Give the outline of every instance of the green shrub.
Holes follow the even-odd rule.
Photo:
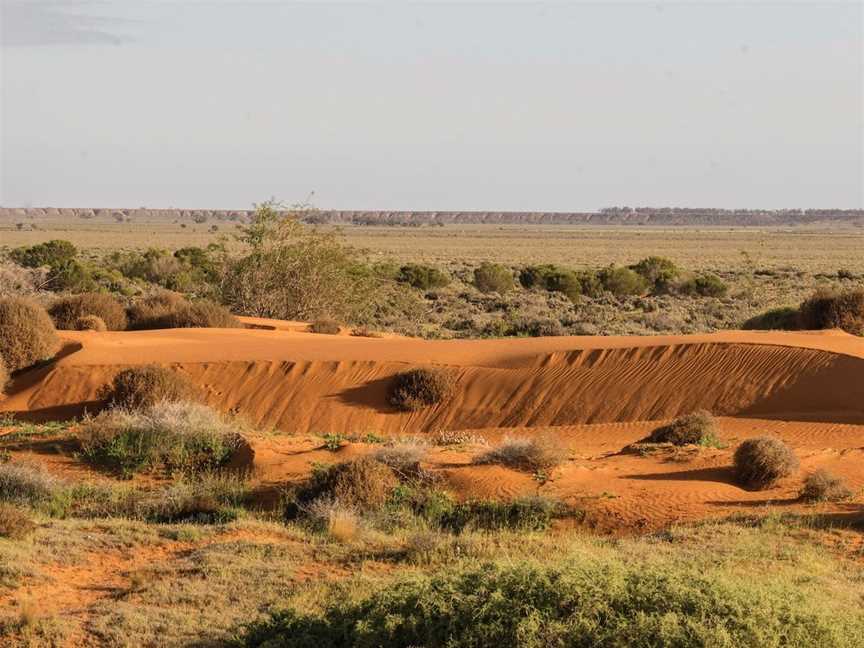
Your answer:
[[[172,402],[196,400],[200,397],[200,391],[194,384],[178,372],[160,366],[141,366],[123,370],[116,375],[111,386],[104,395],[109,404],[115,407],[133,408],[147,408],[162,402]]]
[[[439,369],[428,369],[420,368],[398,373],[393,377],[388,394],[388,400],[394,406],[405,411],[418,410],[441,403],[450,395],[453,389],[453,379],[450,373]]]
[[[678,292],[685,295],[709,297],[721,297],[725,296],[728,290],[728,286],[718,276],[707,274],[693,277],[679,284],[677,288]]]
[[[854,335],[864,335],[864,290],[855,290],[840,292],[829,289],[820,289],[800,305],[800,319],[801,327],[808,330],[816,330],[838,328]]]
[[[338,335],[341,329],[339,323],[335,320],[328,318],[319,318],[311,322],[310,329],[313,333],[319,334]]]
[[[648,289],[648,282],[639,274],[627,267],[622,267],[610,266],[599,271],[598,278],[604,289],[619,297],[623,296],[638,295],[644,294]]]
[[[744,322],[741,327],[745,330],[795,330],[799,328],[800,320],[798,309],[793,307],[779,307],[753,317]]]
[[[479,267],[474,270],[474,286],[480,291],[484,293],[497,292],[495,293],[503,294],[511,290],[514,286],[514,280],[512,272],[507,268],[501,265],[487,262],[483,262]]]
[[[60,342],[51,319],[46,310],[34,302],[21,298],[0,299],[0,353],[9,372],[14,372],[52,357],[60,347]]]
[[[77,248],[69,241],[55,239],[28,247],[15,248],[10,254],[13,261],[25,267],[34,268],[46,266],[51,267],[57,267],[64,263],[73,260],[77,255]]]
[[[763,436],[744,441],[737,447],[733,458],[736,477],[739,483],[754,490],[760,490],[770,487],[778,480],[794,473],[799,467],[798,459],[792,450],[782,441],[773,437]]]
[[[548,529],[558,510],[558,505],[554,500],[538,497],[504,502],[484,500],[480,501],[474,500],[454,504],[438,517],[437,524],[441,529],[457,533],[461,533],[466,530],[500,531],[505,529],[524,531],[540,531]]]
[[[563,462],[567,456],[567,451],[551,437],[539,436],[528,438],[514,438],[506,439],[496,447],[489,450],[474,458],[474,464],[501,464],[518,470],[537,471],[551,469]]]
[[[805,481],[802,489],[799,495],[802,500],[808,502],[823,502],[827,501],[834,502],[845,500],[852,496],[852,491],[848,488],[843,480],[824,469],[820,469],[808,475]]]
[[[581,291],[583,295],[595,298],[601,296],[604,290],[603,284],[600,276],[598,272],[589,270],[584,270],[576,273],[579,278],[581,285]]]
[[[85,316],[96,316],[103,321],[108,330],[117,331],[126,329],[128,323],[125,309],[113,296],[102,293],[83,293],[76,295],[56,300],[51,306],[49,313],[58,329],[67,330],[77,330],[76,324],[78,319]]]
[[[578,302],[582,294],[582,282],[579,276],[575,272],[567,270],[560,270],[546,274],[545,281],[546,289],[552,292],[558,292],[563,294],[574,303]]]
[[[672,283],[678,276],[680,272],[674,262],[667,258],[655,256],[651,256],[641,260],[629,268],[644,278],[654,293],[664,293],[668,291]]]
[[[411,574],[388,580],[359,596],[351,591],[358,583],[332,585],[321,599],[321,612],[288,609],[246,626],[240,645],[261,648],[308,648],[354,646],[374,647],[518,646],[522,648],[561,646],[577,648],[734,646],[738,648],[791,647],[795,646],[849,648],[857,645],[862,629],[861,615],[841,615],[825,604],[817,606],[793,585],[703,575],[685,565],[672,567],[575,557],[563,565],[547,567],[530,563],[501,565],[492,563],[444,568],[431,575]]]
[[[649,443],[669,443],[680,446],[689,444],[707,446],[717,446],[719,442],[717,435],[716,424],[712,415],[706,411],[699,411],[677,418],[669,424],[656,428],[645,441]]]
[[[408,264],[403,266],[398,270],[397,280],[401,283],[405,283],[421,290],[426,290],[443,287],[449,284],[450,279],[446,273],[436,267],[418,264]]]
[[[557,265],[545,264],[543,265],[533,265],[522,268],[519,273],[519,281],[522,286],[527,289],[536,288],[546,288],[548,275],[558,271]]]
[[[115,471],[125,477],[141,472],[163,471],[196,474],[213,470],[224,465],[240,445],[242,440],[235,427],[210,408],[196,403],[184,402],[160,402],[140,410],[113,409],[83,422],[78,433],[78,439],[83,457],[94,464]]]

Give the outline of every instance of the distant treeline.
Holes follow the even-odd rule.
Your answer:
[[[302,210],[302,219],[311,223],[368,226],[433,226],[453,224],[515,224],[610,226],[618,225],[691,226],[787,226],[825,223],[830,224],[864,225],[864,210],[820,209],[751,210],[747,209],[736,210],[700,208],[609,207],[596,212],[506,212],[484,211],[360,211]],[[112,219],[118,222],[176,221],[202,224],[209,222],[249,222],[255,210],[211,210],[71,208],[0,208],[0,219],[23,223],[43,219]]]

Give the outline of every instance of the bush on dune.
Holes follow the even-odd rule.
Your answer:
[[[108,330],[108,329],[104,321],[99,317],[95,315],[85,315],[76,319],[74,325],[74,329],[82,331],[89,330],[103,332]]]
[[[704,576],[685,566],[667,567],[577,556],[561,566],[486,564],[446,568],[433,575],[406,575],[359,594],[340,583],[326,589],[318,611],[288,609],[246,626],[240,645],[262,648],[340,646],[517,646],[528,648],[555,646],[585,647],[734,646],[744,648],[795,646],[828,646],[853,648],[864,625],[859,617],[839,615],[828,604],[815,605],[789,585]]]
[[[124,307],[113,296],[102,293],[83,293],[73,296],[59,299],[52,304],[49,312],[57,328],[63,330],[77,330],[78,319],[89,316],[95,316],[102,320],[108,330],[117,331],[126,329],[128,324],[127,317]]]
[[[188,301],[181,295],[168,291],[162,291],[140,300],[129,309],[130,329],[141,330],[181,328],[242,328],[242,323],[223,306],[208,300]]]
[[[235,426],[225,421],[217,412],[203,405],[189,402],[160,402],[140,410],[113,409],[83,422],[78,434],[82,455],[90,462],[117,472],[126,478],[136,473],[158,471],[196,474],[222,467],[242,442]]]
[[[51,319],[46,310],[34,302],[21,298],[9,298],[0,300],[0,352],[10,373],[29,367],[54,355],[60,347],[60,342]]]
[[[4,359],[2,355],[0,355],[0,398],[5,394],[5,389],[9,381],[9,373]]]
[[[753,317],[745,321],[742,325],[742,329],[747,330],[796,330],[800,328],[800,322],[799,309],[792,307],[780,307],[769,310],[762,314]]]
[[[566,459],[567,451],[552,438],[540,436],[542,437],[505,439],[502,443],[474,458],[474,464],[499,464],[520,470],[535,471],[546,470],[556,467]]]
[[[644,442],[651,443],[670,443],[674,445],[718,445],[716,425],[714,418],[709,412],[703,410],[679,417],[667,425],[654,429]]]
[[[808,475],[799,496],[803,501],[810,502],[823,502],[827,501],[831,502],[842,501],[852,496],[852,491],[848,488],[843,480],[824,469],[820,469]]]
[[[855,290],[840,292],[829,289],[820,289],[800,305],[800,318],[801,328],[809,330],[816,330],[838,328],[854,335],[864,335],[864,290]]]
[[[120,372],[114,378],[111,387],[105,390],[104,397],[111,406],[135,409],[152,406],[162,402],[173,402],[195,400],[200,397],[200,391],[195,384],[178,372],[160,366],[142,366],[127,369]]]
[[[766,436],[745,440],[739,445],[734,454],[733,460],[737,480],[746,487],[756,490],[761,490],[770,487],[780,479],[791,475],[799,468],[799,460],[789,446],[777,438]]]
[[[393,406],[405,411],[412,411],[421,409],[441,403],[451,394],[454,384],[452,376],[448,373],[442,370],[420,368],[399,373],[394,376],[389,390],[388,399]]]
[[[163,290],[139,299],[128,309],[127,314],[129,321],[129,330],[139,330],[157,328],[156,324],[170,312],[174,310],[182,304],[188,303],[184,296],[175,292]]]
[[[336,320],[329,318],[320,318],[313,321],[310,326],[311,332],[318,334],[338,335],[340,331],[340,325]]]

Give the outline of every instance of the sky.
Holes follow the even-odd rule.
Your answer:
[[[0,68],[0,206],[243,208],[272,197],[291,203],[308,200],[323,209],[581,211],[610,206],[657,206],[751,208],[864,208],[864,4],[857,2],[650,2],[472,2],[297,2],[112,0],[2,0]]]

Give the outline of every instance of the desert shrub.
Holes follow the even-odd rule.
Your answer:
[[[419,442],[398,442],[391,445],[384,446],[376,450],[372,456],[375,460],[388,466],[403,476],[419,473],[419,465],[428,452],[428,446]]]
[[[598,276],[600,282],[604,289],[619,297],[623,296],[644,294],[648,288],[648,284],[644,277],[627,267],[622,267],[610,266],[599,271]]]
[[[253,221],[239,230],[240,254],[225,258],[222,285],[222,299],[233,311],[247,315],[309,321],[322,316],[330,316],[352,323],[369,305],[378,282],[358,251],[344,244],[339,235],[332,231],[305,226],[300,220],[306,210],[280,211],[275,204],[266,203],[258,206]]]
[[[69,241],[55,239],[28,247],[17,248],[11,251],[10,258],[20,265],[30,268],[36,268],[45,266],[56,267],[75,258],[78,252],[76,247]]]
[[[311,479],[295,491],[293,500],[288,503],[285,514],[288,519],[294,519],[302,513],[315,501],[320,499],[336,502],[347,507],[353,507],[360,511],[366,511],[381,507],[391,498],[393,491],[399,484],[399,480],[391,468],[380,462],[367,457],[313,470]]]
[[[17,507],[4,503],[0,503],[0,538],[6,538],[12,540],[16,540],[24,538],[34,531],[37,525],[26,512]]]
[[[670,443],[674,445],[685,445],[690,444],[708,446],[716,446],[719,442],[717,436],[716,424],[712,415],[706,411],[699,411],[677,418],[669,424],[656,428],[645,441],[651,443]]]
[[[803,487],[799,494],[802,501],[813,502],[830,501],[834,502],[843,500],[851,497],[852,492],[846,485],[842,479],[832,474],[826,470],[820,469],[808,475],[805,480]]]
[[[78,439],[83,457],[94,464],[113,470],[125,477],[141,472],[161,471],[194,474],[209,471],[224,465],[242,442],[236,428],[207,406],[189,402],[160,402],[140,410],[113,409],[83,422],[78,433]]]
[[[791,475],[799,466],[798,459],[790,447],[775,437],[763,436],[743,441],[735,451],[733,459],[736,477],[739,482],[746,487],[758,490],[768,488],[781,478]]]
[[[169,310],[160,317],[151,319],[147,328],[243,328],[242,323],[227,310],[224,306],[208,300],[197,300],[199,301],[181,303]]]
[[[63,482],[43,468],[40,464],[34,464],[8,461],[0,463],[0,501],[32,506],[52,499],[63,486]]]
[[[581,291],[583,295],[595,298],[602,295],[604,289],[599,272],[588,270],[584,270],[576,273],[579,278],[581,286]]]
[[[540,496],[506,502],[487,500],[471,500],[455,504],[440,515],[437,522],[441,529],[460,534],[467,529],[475,530],[498,531],[505,529],[525,531],[539,531],[548,529],[559,508],[558,502]]]
[[[28,296],[36,294],[45,289],[49,282],[48,271],[42,268],[25,268],[11,261],[0,259],[0,298]]]
[[[453,379],[450,373],[443,370],[419,368],[399,373],[394,376],[389,389],[388,400],[394,406],[405,411],[418,410],[441,403],[449,396],[453,388]]]
[[[643,277],[647,282],[653,293],[662,293],[667,292],[672,282],[676,279],[680,272],[674,262],[667,258],[655,256],[652,256],[641,260],[629,268]]]
[[[560,270],[546,274],[545,281],[545,286],[549,291],[562,293],[564,295],[574,303],[578,302],[582,294],[582,281],[577,273],[567,270]]]
[[[51,305],[49,312],[57,328],[64,330],[76,330],[76,323],[79,318],[86,316],[95,316],[101,319],[108,330],[118,331],[126,329],[128,323],[126,313],[124,308],[117,299],[110,295],[102,293],[83,293],[74,296],[58,299]]]
[[[703,274],[688,279],[678,284],[677,289],[678,292],[685,295],[709,297],[722,297],[726,295],[728,288],[724,281],[715,275],[707,274]]]
[[[312,527],[324,532],[331,538],[341,543],[347,543],[355,540],[362,530],[364,525],[361,514],[355,507],[343,504],[339,501],[323,497],[313,501],[303,509],[306,521],[311,523]]]
[[[99,317],[95,315],[84,315],[76,319],[74,323],[74,330],[108,331],[107,327],[104,321]]]
[[[0,398],[5,394],[5,389],[9,381],[9,373],[4,359],[2,355],[0,355]]]
[[[495,293],[503,294],[511,290],[514,286],[514,280],[512,272],[507,268],[499,264],[484,262],[474,270],[473,277],[474,286],[480,291],[484,293],[497,292]]]
[[[753,317],[744,322],[741,327],[745,330],[795,330],[799,328],[799,312],[797,308],[791,307],[778,307],[761,314]]]
[[[396,279],[400,282],[422,290],[426,290],[443,287],[449,284],[450,279],[447,274],[438,268],[432,266],[417,264],[408,264],[402,266],[399,270]]]
[[[356,337],[379,338],[383,337],[382,333],[374,330],[368,326],[363,325],[352,328],[350,335]]]
[[[337,584],[320,593],[320,607],[279,610],[246,626],[240,645],[261,648],[316,648],[320,646],[429,646],[518,646],[525,648],[554,646],[611,648],[625,646],[661,647],[732,646],[747,648],[797,646],[853,648],[863,626],[858,616],[842,613],[825,604],[817,605],[802,592],[787,585],[701,574],[692,569],[576,556],[561,565],[541,566],[533,562],[454,565],[429,574],[402,574],[358,595],[356,582]]]
[[[532,438],[508,438],[498,445],[474,458],[474,464],[501,464],[519,470],[534,471],[547,470],[555,467],[566,459],[567,452],[550,437],[534,437]]]
[[[149,295],[138,300],[128,309],[129,329],[136,330],[163,328],[160,324],[169,313],[188,303],[185,297],[175,292],[164,290]]]
[[[828,289],[820,289],[800,305],[800,322],[803,329],[814,330],[838,328],[854,335],[864,335],[864,290],[855,290],[839,292]]]
[[[546,279],[549,274],[558,271],[557,266],[549,264],[535,265],[525,267],[520,270],[518,278],[520,283],[523,287],[528,289],[533,288],[546,288]]]
[[[335,335],[339,334],[340,330],[340,326],[337,321],[329,318],[319,318],[311,322],[310,329],[313,333]]]
[[[103,395],[110,405],[117,407],[134,408],[150,407],[158,403],[196,400],[200,395],[198,388],[180,373],[164,367],[154,366],[141,366],[123,370],[116,375],[111,386]]]
[[[518,319],[512,323],[508,328],[501,332],[502,335],[513,336],[549,337],[566,335],[566,331],[559,320],[548,318],[537,318],[533,319]]]
[[[23,298],[8,298],[0,300],[0,352],[9,371],[13,372],[28,367],[53,356],[61,345],[51,319],[47,312],[36,303]]]

